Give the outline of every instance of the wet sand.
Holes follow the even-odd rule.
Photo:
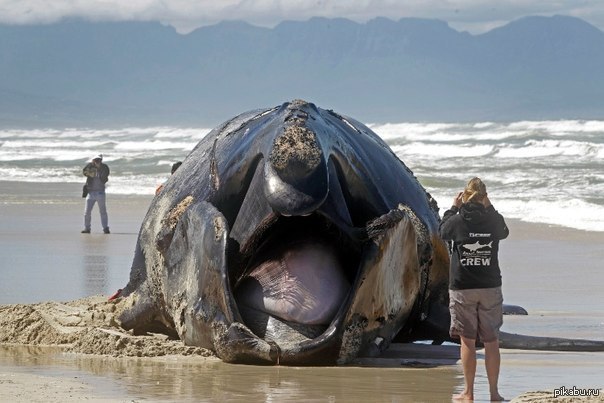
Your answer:
[[[451,394],[459,392],[463,383],[457,346],[432,347],[395,345],[379,359],[363,359],[351,366],[336,368],[261,367],[225,364],[203,354],[186,355],[182,352],[158,357],[139,357],[97,355],[20,343],[0,346],[0,401],[223,401],[300,401],[450,401]],[[93,212],[93,234],[81,235],[84,201],[79,196],[81,185],[31,184],[0,182],[0,304],[41,304],[70,302],[95,295],[99,302],[127,283],[138,230],[152,197],[107,195],[111,235],[101,234],[97,208]],[[505,317],[504,331],[536,335],[604,339],[604,271],[600,269],[604,260],[604,232],[586,232],[508,220],[512,236],[501,244],[505,303],[523,305],[529,312],[529,317]],[[501,393],[509,399],[529,391],[543,391],[541,397],[552,398],[554,390],[561,387],[601,389],[604,385],[604,353],[552,353],[502,350]],[[483,358],[480,354],[476,383],[477,402],[488,399]]]

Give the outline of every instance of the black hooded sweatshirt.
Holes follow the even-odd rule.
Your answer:
[[[509,231],[503,217],[496,211],[492,205],[486,208],[482,204],[470,202],[463,204],[460,209],[454,206],[445,212],[439,228],[440,235],[443,240],[451,241],[451,260],[449,276],[449,289],[454,290],[485,288],[492,288],[501,286],[501,274],[498,260],[499,240],[504,239],[508,236]]]

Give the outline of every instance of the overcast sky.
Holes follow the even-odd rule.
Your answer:
[[[124,20],[157,21],[174,26],[180,32],[187,32],[200,26],[213,24],[223,20],[243,20],[255,25],[271,27],[284,20],[306,20],[314,16],[333,18],[341,16],[361,23],[380,15],[395,20],[405,17],[433,18],[447,21],[452,28],[473,33],[480,33],[524,16],[533,15],[551,16],[557,14],[580,17],[604,31],[604,0],[309,0],[305,1],[295,0],[0,0],[0,23],[22,24],[51,23],[66,17],[80,17],[93,20],[113,21]]]

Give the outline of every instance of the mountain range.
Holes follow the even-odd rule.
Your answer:
[[[396,21],[381,17],[362,24],[344,19],[313,18],[302,22],[286,21],[272,28],[257,27],[243,22],[231,21],[200,28],[184,35],[167,26],[151,22],[97,22],[70,20],[48,25],[0,25],[0,126],[35,126],[214,125],[246,110],[273,106],[292,99],[300,98],[366,122],[440,121],[500,121],[556,119],[604,119],[604,32],[580,19],[566,16],[549,17],[526,17],[479,35],[453,30],[444,21],[407,18]]]

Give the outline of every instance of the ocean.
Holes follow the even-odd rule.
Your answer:
[[[482,122],[472,123],[407,123],[367,124],[370,128],[385,140],[397,155],[414,173],[420,182],[437,201],[442,212],[450,206],[453,198],[471,177],[478,176],[487,184],[489,195],[496,209],[506,217],[591,231],[604,231],[604,121],[560,120],[556,121],[523,121],[507,123]],[[130,127],[121,129],[68,129],[0,130],[0,178],[5,181],[60,183],[83,183],[82,168],[94,155],[101,153],[112,170],[107,194],[123,194],[152,195],[158,185],[167,179],[172,163],[184,159],[210,128],[145,127]]]

